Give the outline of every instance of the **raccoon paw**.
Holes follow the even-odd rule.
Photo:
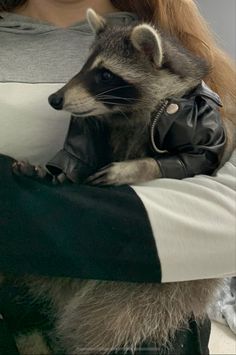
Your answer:
[[[134,181],[134,174],[133,165],[129,162],[118,162],[116,163],[112,163],[104,167],[97,172],[86,179],[85,183],[93,185],[107,186],[111,185],[112,186],[116,186],[128,184],[132,184]]]
[[[143,159],[133,160],[122,162],[115,162],[108,165],[101,169],[96,173],[88,178],[85,182],[92,185],[98,185],[102,186],[111,185],[116,186],[128,184],[128,185],[141,183],[155,179],[160,178],[162,175],[159,167],[157,163],[154,159],[150,158],[145,158]]]
[[[36,175],[36,172],[35,167],[26,161],[17,161],[13,163],[12,168],[14,174],[19,175],[23,175],[27,176],[32,177]]]
[[[29,162],[25,161],[17,161],[13,163],[12,167],[13,173],[19,176],[21,175],[34,178],[43,178],[46,176],[47,172],[42,167],[38,166],[31,165]]]

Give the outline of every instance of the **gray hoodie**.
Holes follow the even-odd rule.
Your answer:
[[[95,37],[86,21],[77,23],[65,29],[57,27],[47,22],[40,22],[29,17],[8,13],[1,13],[0,26],[0,101],[1,111],[0,122],[1,126],[0,135],[0,152],[21,159],[28,158],[31,163],[43,164],[49,160],[63,145],[69,122],[69,114],[51,109],[48,103],[48,96],[60,87],[80,70],[88,54],[90,45]],[[114,23],[125,24],[135,20],[136,16],[130,13],[120,12],[107,15]]]
[[[65,82],[77,72],[79,71],[88,54],[89,47],[93,39],[93,34],[87,22],[85,21],[77,23],[65,29],[57,27],[47,22],[40,22],[29,17],[25,17],[20,15],[7,13],[2,13],[0,21],[0,43],[1,47],[0,66],[1,70],[0,81],[11,82],[28,82],[32,83],[39,82]],[[116,23],[125,24],[130,22],[136,18],[133,14],[120,12],[108,15]]]

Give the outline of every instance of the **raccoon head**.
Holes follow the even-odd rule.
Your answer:
[[[49,97],[49,103],[56,109],[63,109],[81,117],[105,115],[120,112],[126,113],[137,110],[152,110],[165,97],[184,91],[198,82],[205,73],[200,64],[190,54],[185,52],[181,46],[174,45],[149,24],[143,23],[138,23],[131,26],[122,26],[112,25],[90,8],[87,12],[87,19],[96,37],[91,49],[91,54],[79,73],[57,92]]]

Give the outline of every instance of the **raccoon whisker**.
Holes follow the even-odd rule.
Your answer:
[[[132,85],[122,85],[124,86],[119,86],[108,90],[100,93],[95,96],[96,97],[98,97],[108,92],[111,92],[116,90],[119,89],[130,87],[132,87]]]
[[[118,96],[110,95],[103,95],[102,98],[106,98],[104,99],[109,98],[120,99],[128,101],[139,101],[139,102],[142,100],[138,99],[130,98]]]
[[[129,97],[125,97],[112,95],[108,94],[110,95],[101,95],[102,98],[114,98],[121,99],[129,101],[141,102],[146,103],[150,103],[150,101],[146,100],[142,98],[143,99],[138,99]],[[99,98],[100,100],[100,95]]]
[[[113,101],[117,100],[121,100],[122,98],[117,97],[113,97],[107,96],[108,97],[104,97],[98,98],[99,103],[100,102],[104,101],[108,101],[113,100]],[[116,102],[117,105],[122,105],[133,104],[133,102],[128,100],[122,99],[124,100],[123,104],[122,102]]]
[[[134,102],[138,103],[139,102],[144,104],[148,104],[149,106],[150,102],[150,101],[142,99],[128,98],[121,97],[117,96],[109,95],[105,95],[98,98],[100,99],[98,100],[103,99],[119,99],[129,102]]]
[[[129,120],[128,116],[121,110],[118,108],[118,111],[128,120]]]
[[[127,104],[123,103],[112,102],[112,101],[99,100],[99,102],[103,103],[104,104],[108,104],[122,106],[127,107]]]

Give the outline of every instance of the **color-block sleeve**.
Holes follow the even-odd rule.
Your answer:
[[[4,156],[0,157],[0,271],[22,275],[26,273],[43,275],[142,282],[162,282],[226,276],[234,274],[236,270],[235,261],[235,195],[236,151],[230,161],[221,169],[216,177],[200,176],[184,180],[161,179],[143,185],[133,186],[101,188],[71,184],[53,187],[22,177],[14,177],[11,172],[11,159]]]
[[[78,185],[70,183],[60,186],[47,185],[27,178],[14,176],[11,171],[12,159],[0,155],[0,271],[15,274],[35,274],[55,276],[63,276],[90,279],[120,280],[127,281],[146,281],[161,282],[161,271],[155,243],[147,214],[142,202],[133,189],[129,186],[104,188]]]

